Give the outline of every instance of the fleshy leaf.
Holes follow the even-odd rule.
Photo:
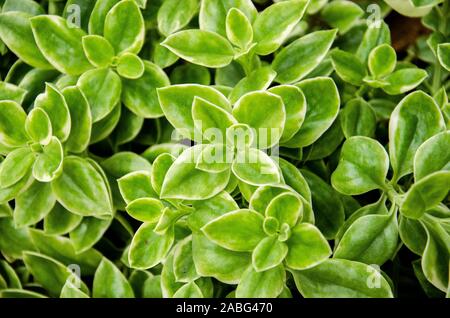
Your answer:
[[[134,294],[132,289],[129,283],[126,279],[121,272],[112,262],[105,258],[103,258],[94,276],[93,287],[92,293],[94,298],[134,298]]]
[[[200,65],[212,68],[218,68],[226,66],[233,60],[234,52],[232,47],[228,40],[218,34],[209,31],[199,30],[186,30],[175,33],[169,36],[162,44],[164,46],[180,57],[189,62]]]
[[[174,241],[174,236],[173,229],[170,229],[161,235],[154,232],[155,224],[149,223],[143,223],[135,234],[131,243],[128,258],[131,267],[141,269],[151,268],[160,263],[164,259],[165,259]]]
[[[278,73],[276,81],[283,84],[296,83],[314,70],[326,56],[333,42],[336,35],[336,30],[327,30],[325,31],[317,31],[306,35],[293,42],[281,50],[276,56],[272,63],[272,67]]]
[[[131,0],[123,0],[118,3],[107,13],[104,24],[104,35],[114,49],[117,54],[128,52],[138,54],[144,44],[145,32],[144,20],[140,10],[135,1]]]
[[[392,113],[389,125],[389,151],[391,163],[394,171],[393,181],[397,181],[403,176],[413,171],[413,162],[414,156],[419,146],[429,138],[445,129],[445,125],[439,108],[433,99],[428,95],[421,91],[417,91],[408,95],[400,102]]]
[[[331,248],[323,235],[314,225],[306,223],[301,223],[292,229],[292,232],[291,236],[286,243],[289,251],[286,257],[286,263],[288,267],[298,270],[304,270],[315,266],[323,262],[331,256]]]
[[[247,210],[238,210],[224,214],[208,223],[202,228],[203,233],[213,242],[225,248],[235,251],[239,251],[243,252],[248,251],[252,251],[266,235],[263,230],[263,219],[260,213],[251,210]]]
[[[382,145],[375,140],[365,137],[356,136],[350,138],[345,142],[341,152],[341,156],[338,167],[333,174],[331,180],[332,185],[340,192],[349,195],[355,195],[365,193],[371,190],[385,187],[385,181],[389,167],[389,159],[387,154]]]
[[[302,295],[307,298],[392,298],[393,294],[389,284],[378,270],[368,265],[361,263],[347,260],[335,259],[330,259],[310,269],[292,272],[297,287]]]
[[[308,1],[304,0],[301,1],[295,0],[285,1],[273,4],[260,13],[257,17],[253,25],[255,42],[257,43],[255,50],[258,55],[267,55],[277,50],[289,35],[300,20],[302,18],[308,4]]]
[[[230,175],[230,169],[214,174],[203,171],[196,168],[197,159],[206,145],[198,145],[184,151],[175,161],[169,169],[166,175],[162,186],[161,193],[162,198],[194,200],[203,200],[212,197],[222,191],[227,185]]]
[[[90,69],[91,65],[85,56],[82,44],[82,37],[86,34],[79,28],[72,28],[67,20],[57,16],[51,15],[41,15],[30,19],[35,40],[40,50],[51,65],[61,72],[70,75],[79,75]]]

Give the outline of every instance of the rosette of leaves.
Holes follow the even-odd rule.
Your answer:
[[[236,290],[236,297],[276,297],[280,295],[285,287],[286,275],[286,269],[303,270],[316,266],[326,260],[331,254],[331,249],[320,231],[312,224],[302,222],[303,217],[303,203],[299,195],[285,188],[260,187],[253,195],[248,209],[240,209],[226,213],[208,222],[201,229],[208,239],[220,246],[231,251],[251,253],[252,263],[243,274]],[[259,211],[265,208],[264,213]]]
[[[68,87],[60,91],[51,84],[47,84],[45,93],[40,94],[35,100],[33,109],[27,114],[20,105],[13,101],[1,101],[2,119],[0,126],[2,133],[2,146],[8,154],[0,166],[1,192],[1,202],[7,202],[15,198],[14,220],[17,226],[21,227],[35,224],[45,218],[51,232],[57,218],[65,217],[69,229],[81,221],[82,217],[95,216],[108,219],[112,214],[112,210],[109,186],[97,164],[92,160],[77,156],[84,152],[89,144],[91,128],[91,117],[88,102],[77,86]]]
[[[450,211],[443,201],[447,200],[450,184],[449,159],[447,150],[450,143],[449,134],[439,107],[433,98],[420,90],[407,96],[394,108],[389,125],[389,155],[379,142],[368,137],[354,136],[347,139],[342,148],[339,163],[331,178],[331,183],[336,190],[347,195],[359,195],[378,188],[382,194],[380,200],[374,204],[363,207],[354,213],[344,224],[338,234],[334,257],[381,265],[391,258],[397,251],[397,241],[399,234],[402,241],[411,251],[421,256],[421,269],[428,282],[445,293],[448,285],[448,266],[444,265],[449,260],[449,248],[448,218]],[[385,199],[390,201],[390,212],[386,210]],[[387,180],[390,166],[392,170],[391,180]],[[410,181],[398,183],[405,179]]]
[[[193,140],[202,144],[187,150],[176,160],[167,173],[167,177],[162,187],[162,196],[168,198],[201,200],[214,196],[237,178],[239,183],[254,186],[282,183],[282,177],[276,164],[263,150],[269,149],[279,143],[287,147],[309,146],[328,129],[336,119],[339,108],[339,96],[334,82],[330,78],[321,77],[300,82],[296,85],[284,85],[276,86],[266,91],[256,91],[242,92],[232,108],[232,102],[216,89],[196,84],[175,85],[157,90],[161,106],[168,120],[182,137]],[[273,72],[268,66],[254,71],[260,74]],[[325,96],[320,92],[325,88],[330,94]],[[194,176],[199,184],[192,182]]]

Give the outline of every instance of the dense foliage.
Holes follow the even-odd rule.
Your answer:
[[[0,297],[409,297],[448,297],[450,257],[450,106],[447,93],[450,89],[450,2],[445,0],[278,0],[0,0]],[[400,19],[423,30],[403,48],[397,47],[388,20]]]

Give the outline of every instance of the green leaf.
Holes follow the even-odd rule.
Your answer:
[[[70,280],[66,282],[61,291],[60,298],[89,298],[89,296],[85,293],[79,289],[72,283],[71,284]]]
[[[52,209],[56,201],[55,196],[53,195],[51,187],[49,183],[42,183],[34,181],[30,187],[24,192],[16,197],[15,203],[14,218],[15,225],[18,227],[23,227],[35,224],[44,218]]]
[[[334,257],[344,259],[362,262],[370,265],[373,264],[382,265],[391,258],[397,249],[398,230],[397,220],[394,213],[393,215],[369,215],[360,217],[349,227],[340,240],[338,245],[335,250]]]
[[[178,56],[189,62],[200,65],[212,68],[218,68],[226,66],[233,60],[234,52],[232,47],[228,40],[218,34],[208,31],[192,29],[178,32],[169,36],[161,45],[167,48]]]
[[[408,218],[419,219],[428,210],[436,206],[447,197],[450,187],[450,171],[438,171],[426,176],[419,181],[413,184],[406,194],[400,208],[400,212]]]
[[[124,53],[118,58],[117,65],[117,71],[119,75],[125,78],[130,79],[138,79],[144,74],[145,68],[144,62],[136,55],[132,53]]]
[[[25,112],[20,105],[15,102],[11,101],[0,101],[0,144],[9,147],[15,147],[24,145],[28,139],[24,127],[25,127],[26,117],[27,116]]]
[[[202,298],[204,297],[202,292],[195,282],[191,282],[187,284],[178,289],[173,296],[173,298],[184,298],[182,299],[191,298]]]
[[[128,174],[118,180],[118,183],[121,195],[127,204],[137,199],[150,197],[151,198],[159,198],[152,186],[151,180],[151,176],[149,171],[137,171]]]
[[[3,100],[10,100],[15,102],[19,104],[22,104],[27,93],[27,91],[15,85],[8,83],[4,82],[0,82],[0,99]]]
[[[334,50],[331,55],[333,66],[337,73],[344,81],[352,84],[358,86],[362,85],[364,77],[367,75],[366,67],[362,64],[354,54],[350,53],[340,50]]]
[[[292,271],[296,285],[301,294],[306,298],[392,298],[393,294],[389,284],[378,270],[362,263],[347,260],[335,259],[330,259],[313,268],[301,271]]]
[[[0,229],[2,234],[0,237],[0,248],[3,254],[8,261],[18,259],[22,259],[22,253],[25,251],[35,251],[35,248],[30,236],[29,229],[25,227],[23,228],[16,228],[12,217],[2,217],[0,220]]]
[[[42,53],[52,66],[62,73],[73,75],[79,75],[90,69],[91,65],[85,56],[82,44],[82,37],[86,34],[81,29],[71,27],[67,21],[61,17],[50,15],[41,15],[30,19],[32,29],[36,43]]]
[[[164,180],[166,174],[170,167],[176,159],[175,157],[168,153],[162,153],[154,160],[151,173],[151,184],[156,193],[160,194],[161,190]]]
[[[356,52],[356,56],[364,63],[366,63],[371,51],[376,47],[382,44],[390,44],[391,40],[391,35],[389,27],[384,21],[379,21],[382,22],[378,25],[377,23],[373,23],[367,28],[365,32],[362,40],[360,43]]]
[[[89,144],[94,144],[105,139],[110,136],[118,124],[121,116],[122,111],[122,107],[119,102],[119,104],[115,105],[112,110],[107,116],[100,120],[92,124],[91,136]]]
[[[156,43],[155,46],[153,53],[153,57],[155,64],[162,68],[166,68],[172,65],[178,61],[179,57],[171,51],[159,43]]]
[[[364,216],[369,215],[386,215],[389,213],[386,207],[386,197],[382,196],[379,200],[374,203],[370,204],[364,206],[359,208],[350,215],[346,220],[339,230],[336,237],[336,245],[344,234],[355,221]]]
[[[289,186],[297,192],[311,204],[311,193],[307,182],[297,167],[283,158],[279,158],[279,162],[278,163],[282,172],[284,181]]]
[[[152,169],[152,165],[146,160],[137,154],[132,152],[119,152],[115,154],[107,159],[103,160],[100,164],[107,174],[112,176],[115,178],[120,178],[132,172],[139,171],[145,171],[150,172]]]
[[[95,273],[93,284],[93,289],[92,294],[94,298],[134,298],[134,294],[132,288],[127,280],[116,266],[112,262],[105,258],[104,257]]]
[[[176,280],[179,282],[189,283],[194,281],[200,277],[196,270],[193,258],[192,235],[188,237],[178,243],[176,247],[175,246],[173,269]]]
[[[50,257],[51,257],[67,266],[74,264],[80,265],[80,275],[93,275],[102,259],[101,253],[93,249],[89,249],[83,252],[78,252],[75,250],[71,240],[65,237],[49,235],[40,230],[30,229],[30,235],[33,242],[39,252]]]
[[[358,21],[364,14],[364,10],[357,4],[350,1],[335,1],[330,3],[325,6],[321,13],[322,17],[330,26],[334,28],[338,28],[340,33],[343,34],[350,30]]]
[[[199,7],[199,0],[189,0],[183,1],[173,0],[169,0],[163,2],[159,10],[157,15],[158,29],[164,36],[168,36],[177,31],[185,27],[192,19],[198,11]]]
[[[328,259],[332,252],[330,247],[324,236],[322,234],[314,225],[306,223],[301,223],[293,228],[291,236],[287,241],[288,251],[286,258],[286,263],[288,267],[298,270],[303,270],[314,267]]]
[[[206,145],[198,157],[196,161],[196,168],[203,171],[213,173],[218,173],[226,171],[230,169],[232,161],[233,156],[233,152],[226,146],[222,144],[212,144],[210,145]]]
[[[267,55],[277,50],[290,34],[294,28],[302,18],[308,4],[308,1],[290,0],[292,1],[285,1],[273,4],[268,7],[258,15],[253,25],[254,31],[254,36],[256,44],[255,52],[260,55]]]
[[[272,217],[278,220],[280,225],[284,223],[288,224],[291,229],[296,225],[298,220],[301,220],[303,211],[303,207],[302,202],[298,196],[289,192],[280,194],[271,200],[265,211],[266,217]]]
[[[163,204],[160,200],[151,198],[141,198],[133,201],[128,204],[126,208],[127,213],[134,218],[140,221],[145,222],[149,222],[153,223],[158,221],[164,208]]]
[[[361,98],[355,98],[348,102],[340,115],[340,120],[342,131],[347,139],[353,136],[358,136],[375,137],[376,126],[377,122],[376,114],[370,105],[370,104]]]
[[[336,30],[328,30],[324,31],[317,31],[306,35],[293,42],[284,48],[277,54],[272,63],[272,67],[278,74],[275,80],[282,84],[294,83],[297,82],[305,77],[315,69],[325,57],[329,50],[333,42],[336,35]]]
[[[232,104],[234,104],[244,95],[250,92],[257,91],[264,91],[269,87],[276,76],[276,72],[274,72],[270,66],[266,66],[257,69],[253,71],[247,76],[240,80],[235,86],[229,95],[229,98]]]
[[[22,289],[4,289],[0,291],[0,297],[3,298],[17,298],[15,299],[21,298],[25,298],[23,299],[30,298],[46,298],[48,297],[39,293]]]
[[[169,79],[162,69],[150,62],[144,60],[144,73],[139,79],[123,79],[122,82],[123,88],[122,95],[123,103],[136,115],[146,118],[155,118],[160,117],[163,115],[157,93],[157,88],[165,87],[170,85]]]
[[[49,143],[42,148],[42,153],[37,154],[36,160],[33,166],[33,175],[35,179],[41,182],[51,182],[61,174],[63,167],[63,148],[61,143],[58,138],[52,137]]]
[[[114,48],[111,45],[104,37],[96,35],[87,35],[82,38],[82,43],[85,55],[91,64],[96,67],[100,68],[104,68],[109,66],[113,61],[115,54]]]
[[[228,112],[224,109],[213,104],[204,99],[195,96],[192,106],[192,119],[193,119],[195,128],[202,132],[204,138],[216,143],[223,143],[228,128],[237,123],[236,119]]]
[[[263,272],[271,269],[277,266],[282,263],[288,252],[288,247],[285,242],[280,242],[277,236],[271,236],[265,238],[258,243],[254,250],[252,254],[252,262],[254,269],[258,272]]]
[[[204,234],[198,233],[194,233],[192,242],[193,246],[193,256],[196,269],[201,276],[210,276],[215,278],[222,282],[229,284],[237,284],[245,271],[251,263],[251,254],[244,252],[237,252],[226,249],[210,241]]]
[[[44,287],[51,297],[59,297],[61,291],[67,280],[71,280],[75,283],[81,283],[81,288],[83,291],[87,291],[86,287],[72,271],[61,263],[47,256],[33,252],[24,252],[24,262],[27,268],[31,273],[36,281]]]
[[[396,182],[403,176],[413,171],[413,161],[415,153],[420,145],[429,138],[445,129],[445,125],[439,108],[432,98],[428,95],[421,91],[417,91],[408,95],[400,102],[392,113],[389,125],[389,149],[391,164],[394,171],[393,181]]]
[[[450,43],[443,43],[438,45],[438,58],[441,65],[448,71],[450,71]]]
[[[62,93],[67,104],[70,113],[70,117],[72,122],[70,135],[69,136],[65,143],[65,150],[75,153],[81,153],[88,147],[91,135],[92,123],[92,117],[89,104],[86,98],[79,88],[75,86],[71,86],[62,90]]]
[[[429,298],[442,298],[443,295],[441,291],[435,287],[428,281],[423,272],[421,265],[421,259],[412,262],[414,273],[422,289]]]
[[[95,5],[96,1],[94,0],[68,0],[65,5],[63,12],[59,14],[64,18],[68,20],[72,27],[79,27],[86,31],[88,30],[88,24],[91,13]]]
[[[447,131],[437,134],[425,141],[417,150],[414,159],[414,175],[416,182],[434,172],[441,170],[450,170],[450,154],[447,150],[450,144],[450,131]]]
[[[226,31],[227,37],[232,44],[238,47],[243,50],[247,49],[253,41],[253,29],[251,23],[247,17],[243,12],[236,8],[233,8],[228,11],[226,19]]]
[[[39,4],[32,0],[5,0],[2,7],[2,12],[18,11],[23,12],[29,13],[31,15],[36,15],[45,14],[45,12],[41,6]]]
[[[71,129],[71,121],[70,112],[67,104],[64,97],[58,89],[52,84],[46,83],[45,86],[45,92],[37,96],[35,102],[35,108],[41,108],[47,114],[50,119],[52,127],[53,136],[55,136],[62,142],[66,141],[69,136]]]
[[[35,154],[31,152],[28,148],[20,148],[11,152],[0,165],[0,187],[5,188],[9,187],[15,184],[25,177],[30,170],[33,163],[35,159]]]
[[[227,14],[231,8],[236,8],[243,12],[249,20],[250,22],[254,21],[258,13],[256,9],[251,0],[232,0],[228,1],[216,0],[205,0],[201,2],[199,18],[200,29],[209,31],[217,33],[223,36],[226,36],[226,18]]]
[[[77,215],[70,212],[63,207],[58,203],[56,203],[52,210],[45,216],[44,221],[44,233],[51,235],[62,235],[72,231],[79,225],[82,220],[82,216]]]
[[[49,117],[43,109],[39,108],[33,108],[27,117],[25,124],[25,129],[29,137],[35,142],[46,145],[50,142],[52,135],[52,125]]]
[[[158,264],[165,259],[174,241],[174,233],[172,228],[170,228],[162,235],[158,234],[154,231],[155,225],[154,223],[143,223],[135,234],[131,243],[128,258],[131,268],[144,269],[151,268]]]
[[[113,108],[120,102],[122,87],[121,81],[119,76],[109,68],[97,69],[86,72],[79,78],[77,85],[85,96],[90,106],[93,124],[103,119],[112,112]]]
[[[232,164],[231,168],[234,175],[240,180],[251,185],[260,186],[279,183],[281,179],[280,173],[277,166],[272,158],[262,151],[254,148],[251,148],[242,150],[237,153],[236,158]]]
[[[345,217],[345,213],[343,204],[338,192],[333,189],[330,185],[321,178],[308,170],[302,168],[301,172],[308,183],[312,197],[312,205],[314,213],[315,224],[327,239],[331,239],[335,238],[340,227],[343,225]],[[307,205],[304,203],[304,213],[305,223],[307,220]],[[333,210],[329,208],[333,206]]]
[[[365,137],[356,136],[350,138],[345,142],[341,152],[341,156],[338,167],[332,174],[331,181],[333,187],[343,194],[352,195],[362,194],[375,189],[381,189],[385,188],[385,181],[389,167],[389,160],[388,155],[382,145],[375,140]]]
[[[442,291],[447,292],[449,281],[449,270],[448,261],[450,257],[450,249],[448,243],[450,239],[450,235],[444,230],[440,224],[428,222],[424,224],[428,239],[424,250],[421,264],[425,277],[436,287]]]
[[[104,234],[111,224],[112,219],[100,219],[93,217],[84,217],[80,224],[72,231],[70,233],[70,239],[77,253],[81,253],[88,250],[101,239]]]
[[[65,157],[63,162],[64,168],[63,173],[56,179],[52,181],[52,189],[59,203],[73,213],[83,216],[106,216],[112,214],[112,208],[106,183],[101,174],[85,159],[73,156]]]
[[[422,83],[428,76],[427,72],[425,70],[414,68],[408,68],[404,69],[401,69],[389,75],[384,79],[388,84],[388,85],[381,87],[385,92],[390,95],[396,95],[404,93],[409,91],[413,89]]]
[[[306,112],[305,119],[302,126],[298,132],[293,136],[289,142],[284,143],[284,146],[295,148],[309,146],[319,139],[331,126],[337,117],[339,112],[340,101],[339,92],[334,82],[331,78],[319,77],[318,78],[310,79],[303,81],[295,86],[300,87],[306,98],[307,107]],[[327,94],[323,94],[326,90]]]
[[[117,55],[126,52],[138,54],[144,44],[145,32],[144,20],[140,11],[140,10],[135,1],[131,0],[123,0],[113,6],[106,16],[104,24],[104,35],[115,50]]]
[[[201,98],[227,111],[231,111],[231,107],[229,102],[225,96],[215,89],[211,87],[194,84],[186,84],[182,85],[175,85],[163,88],[157,89],[159,102],[166,118],[182,135],[188,138],[194,139],[194,123],[191,112],[193,103],[195,98]]]
[[[211,82],[211,77],[210,70],[203,66],[192,64],[183,64],[185,65],[180,65],[174,68],[170,75],[170,79],[172,84],[179,84],[188,83],[204,85],[209,85]]]
[[[383,45],[378,46],[371,51],[368,60],[368,66],[371,74],[377,78],[381,78],[390,74],[394,71],[396,65],[397,59],[396,53],[394,49],[390,45],[386,44],[381,44]]]
[[[186,150],[179,156],[168,170],[163,183],[161,191],[161,198],[192,200],[203,200],[213,197],[224,189],[228,183],[230,176],[230,169],[225,171],[213,174],[197,169],[196,164],[198,158],[205,145],[197,145]]]
[[[0,16],[0,38],[8,47],[15,54],[23,61],[31,66],[43,69],[53,69],[53,67],[42,54],[35,41],[32,30],[30,20],[31,15],[27,14],[28,13],[14,11],[8,12],[3,12]]]
[[[282,135],[286,118],[286,113],[282,99],[277,95],[267,92],[258,91],[256,92],[251,92],[243,96],[239,100],[234,107],[232,113],[239,123],[243,123],[248,125],[252,128],[256,129],[257,142],[258,148],[263,149],[270,148],[278,143]],[[257,108],[253,105],[260,105]]]
[[[300,129],[304,121],[307,109],[306,99],[302,91],[298,87],[289,85],[280,85],[269,89],[269,92],[279,96],[282,98],[285,108],[286,115],[286,119],[282,135],[280,139],[280,143],[286,142],[290,140]]]
[[[3,260],[1,261],[0,262],[0,272],[9,288],[22,288],[22,285],[20,279],[14,269],[7,261]]]
[[[31,184],[34,179],[32,176],[32,174],[30,170],[28,173],[17,182],[13,185],[4,188],[0,188],[0,203],[7,203],[7,202],[12,200],[18,195],[27,189]]]
[[[407,218],[401,215],[400,216],[399,231],[400,237],[405,246],[413,252],[418,255],[422,255],[426,245],[427,241],[427,234],[425,229],[421,222],[417,220]]]
[[[181,283],[176,282],[175,276],[173,270],[173,252],[168,255],[168,256],[165,261],[165,263],[161,272],[161,288],[163,297],[168,298],[173,296],[177,290],[183,286],[183,284]]]
[[[95,5],[91,13],[89,20],[89,34],[103,35],[104,29],[105,20],[108,13],[115,5],[122,0],[102,0],[100,1],[96,1]]]
[[[236,290],[236,298],[276,298],[283,290],[286,278],[285,270],[283,264],[266,271],[260,272],[255,271],[251,265],[243,275],[239,284]]]
[[[263,219],[260,213],[247,209],[243,209],[227,213],[207,223],[202,229],[203,233],[213,242],[225,248],[239,252],[252,251],[266,235],[263,230]]]
[[[144,124],[144,118],[138,116],[129,110],[129,109],[125,107],[121,109],[121,114],[119,122],[117,124],[111,137],[112,137],[115,145],[122,145],[128,143],[132,141],[137,137],[141,130]]]

